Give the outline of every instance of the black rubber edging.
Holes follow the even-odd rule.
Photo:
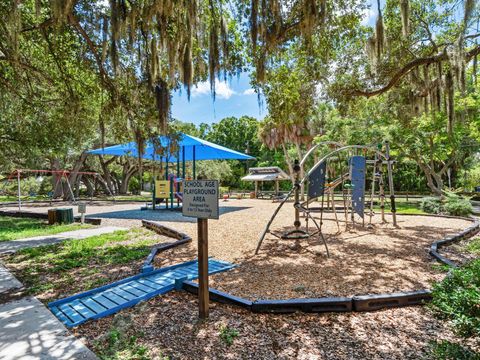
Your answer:
[[[257,300],[252,303],[252,312],[286,313],[291,313],[300,311],[308,313],[325,312],[350,312],[353,308],[353,299],[346,297],[326,297],[324,298],[305,298],[282,300]]]
[[[146,259],[142,268],[142,273],[150,272],[154,270],[153,263],[156,255],[160,252],[191,242],[192,238],[188,235],[184,233],[179,232],[174,229],[170,228],[159,223],[154,221],[142,220],[142,226],[157,233],[157,234],[162,235],[176,239],[177,241],[170,243],[160,244],[153,247],[150,252]]]
[[[211,300],[222,303],[227,304],[239,306],[247,309],[252,310],[252,301],[238,297],[232,295],[209,287],[209,296]],[[182,289],[190,293],[197,295],[199,284],[191,281],[185,280],[182,284]]]
[[[433,257],[440,262],[444,264],[452,267],[456,269],[459,265],[439,253],[439,248],[447,246],[466,238],[467,238],[473,235],[480,230],[480,221],[476,219],[468,218],[462,218],[460,219],[468,220],[473,222],[473,224],[460,232],[453,235],[446,236],[446,237],[433,243],[430,248],[429,254]]]
[[[431,300],[431,290],[422,290],[387,294],[369,295],[360,295],[351,297],[333,297],[278,300],[257,300],[253,302],[243,298],[237,297],[209,287],[210,298],[214,301],[227,304],[236,305],[257,313],[286,313],[303,312],[307,313],[326,312],[362,312],[373,311],[388,308],[395,308],[414,305],[421,305]],[[408,216],[430,216],[461,219],[473,222],[473,224],[460,232],[456,234],[447,236],[431,245],[430,254],[443,263],[455,267],[459,265],[437,253],[439,248],[460,240],[466,237],[474,234],[480,230],[480,221],[473,218],[458,217],[445,215],[440,215],[408,214]],[[198,284],[190,281],[184,280],[181,284],[181,288],[193,294],[198,294]]]
[[[431,300],[431,291],[427,290],[418,290],[420,291],[404,292],[388,294],[373,295],[353,296],[353,305],[354,311],[359,312],[372,311],[387,308],[393,308],[406,306],[423,304],[427,301]]]

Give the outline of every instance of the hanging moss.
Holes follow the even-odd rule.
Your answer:
[[[445,83],[446,103],[446,107],[448,118],[448,124],[447,129],[449,134],[453,134],[453,127],[455,114],[454,111],[454,84],[452,70],[450,69],[446,72],[445,79]]]
[[[164,80],[160,79],[155,87],[155,92],[157,109],[159,117],[159,127],[162,132],[166,133],[168,121],[170,117],[170,102],[171,98],[170,94],[170,90],[167,83]]]
[[[384,50],[384,45],[385,35],[383,19],[380,8],[380,3],[379,6],[379,15],[377,19],[375,29],[376,51],[377,62],[379,63]]]
[[[404,37],[408,37],[409,31],[409,17],[410,7],[409,0],[401,0],[400,5],[400,9],[402,24],[402,33]]]

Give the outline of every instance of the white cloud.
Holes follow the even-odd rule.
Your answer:
[[[377,14],[376,10],[373,9],[373,6],[371,6],[365,10],[363,14],[362,25],[367,25],[374,24]]]
[[[243,92],[243,95],[251,95],[255,94],[255,90],[251,88],[246,90]]]
[[[206,95],[210,94],[210,84],[207,80],[207,82],[201,82],[194,86],[191,90],[191,96],[193,97],[197,97],[202,95]]]
[[[216,97],[222,99],[229,99],[233,95],[237,93],[231,88],[227,82],[223,81],[216,81],[215,85],[215,89]],[[210,84],[209,80],[205,82],[202,82],[193,87],[191,93],[191,97],[197,97],[211,94]]]

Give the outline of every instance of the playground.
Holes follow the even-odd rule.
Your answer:
[[[465,229],[471,222],[461,219],[397,214],[398,227],[394,227],[388,214],[384,225],[378,215],[369,230],[359,224],[339,233],[333,213],[325,214],[323,232],[329,247],[329,258],[318,235],[297,241],[284,239],[268,234],[258,255],[254,255],[259,236],[278,204],[267,200],[248,199],[221,201],[220,220],[210,222],[209,252],[212,257],[236,264],[234,269],[210,276],[210,287],[250,300],[330,297],[389,293],[430,288],[433,281],[441,280],[446,274],[428,253],[431,244],[437,240]],[[91,320],[72,329],[73,333],[86,341],[90,348],[99,350],[115,329],[129,337],[140,331],[139,343],[159,353],[165,352],[181,357],[190,357],[201,348],[216,346],[223,355],[242,353],[250,341],[257,340],[255,347],[262,356],[292,357],[304,352],[347,358],[351,352],[347,341],[359,341],[361,345],[354,351],[367,357],[378,358],[378,346],[385,347],[383,355],[408,354],[413,358],[419,355],[435,332],[442,332],[445,339],[455,339],[454,335],[433,319],[423,307],[388,309],[378,312],[313,315],[304,314],[288,315],[255,314],[238,307],[212,302],[211,327],[196,326],[196,297],[183,291],[177,291],[154,297],[131,308],[97,320]],[[83,241],[81,258],[72,257],[77,246],[61,245],[33,253],[25,252],[3,259],[19,278],[35,289],[34,293],[44,304],[141,273],[141,264],[153,245],[167,243],[170,239],[141,227],[141,219],[151,219],[192,237],[193,241],[161,253],[155,258],[154,267],[161,268],[192,260],[196,255],[196,224],[175,210],[140,210],[138,204],[95,203],[87,206],[87,217],[101,218],[103,226],[122,226],[130,229],[92,242],[96,247],[90,249],[88,239]],[[290,200],[280,211],[272,224],[272,228],[290,231],[294,209]],[[239,329],[238,339],[232,347],[225,345],[216,335],[226,327]],[[282,340],[281,329],[295,325],[295,331]],[[403,343],[408,333],[418,339],[408,347]],[[34,206],[27,211],[45,212],[49,207]],[[296,345],[299,333],[311,340]],[[191,348],[181,345],[187,338],[195,344]],[[42,265],[48,258],[51,265],[45,269]],[[78,264],[69,264],[66,260],[75,258]],[[280,348],[270,341],[285,342]],[[341,329],[350,329],[346,335]]]
[[[212,276],[212,286],[236,295],[252,299],[339,296],[418,290],[428,288],[432,282],[441,279],[444,273],[431,265],[435,263],[428,253],[431,243],[449,234],[458,232],[470,225],[469,221],[451,218],[439,218],[428,216],[398,215],[398,227],[392,226],[391,217],[387,215],[388,223],[382,224],[379,217],[375,218],[373,229],[366,229],[359,224],[347,231],[338,232],[333,213],[325,214],[323,232],[329,247],[330,257],[326,255],[324,246],[318,235],[298,242],[296,247],[295,240],[281,239],[268,234],[258,255],[254,255],[258,237],[272,213],[278,205],[270,201],[251,199],[233,199],[221,203],[221,215],[219,221],[212,221],[210,225],[209,254],[215,258],[235,263],[237,267],[233,270]],[[141,219],[158,221],[162,224],[192,237],[193,241],[187,245],[166,251],[155,259],[155,266],[159,268],[195,258],[196,254],[196,223],[178,212],[166,210],[140,210],[137,203],[116,205],[110,204],[94,204],[87,206],[87,217],[102,218],[102,226],[141,227]],[[291,201],[279,213],[271,227],[289,230],[293,212]],[[44,212],[49,208],[35,207],[29,211]]]
[[[396,331],[403,332],[408,328],[422,328],[430,315],[418,308],[410,311],[396,308],[412,305],[422,305],[431,298],[430,288],[445,277],[445,269],[436,261],[453,266],[458,265],[444,257],[442,248],[457,239],[467,238],[479,229],[479,222],[470,218],[425,215],[416,205],[395,196],[393,177],[395,160],[390,157],[388,142],[374,146],[341,144],[334,142],[323,142],[312,147],[303,158],[294,162],[293,185],[288,193],[280,193],[277,175],[282,173],[278,168],[254,168],[250,180],[265,181],[265,171],[275,171],[276,193],[269,199],[256,199],[252,196],[215,193],[215,201],[219,201],[219,219],[209,222],[208,268],[212,313],[227,346],[239,334],[237,328],[245,332],[251,320],[258,330],[263,321],[278,323],[282,329],[300,316],[303,323],[315,322],[315,318],[304,313],[352,313],[352,315],[327,315],[321,319],[325,328],[334,316],[342,317],[347,324],[364,336],[370,320],[396,312]],[[190,356],[189,350],[173,345],[179,338],[171,335],[176,325],[189,335],[203,332],[201,324],[192,325],[192,310],[182,315],[178,310],[190,307],[199,288],[199,274],[197,221],[182,214],[187,161],[191,161],[194,179],[196,157],[230,157],[241,159],[248,156],[186,135],[172,162],[155,179],[151,197],[142,203],[88,199],[77,202],[72,191],[70,202],[52,201],[20,202],[3,204],[2,215],[55,219],[88,222],[88,228],[44,238],[23,239],[25,246],[17,240],[3,242],[0,250],[7,255],[13,248],[18,252],[1,258],[32,294],[42,301],[56,318],[100,353],[102,345],[115,330],[131,350],[135,353],[147,346],[150,354],[156,354],[152,334],[158,334],[158,322],[163,323],[162,333],[173,340],[162,342],[161,350],[181,357]],[[290,344],[278,352],[274,343],[265,350],[267,356],[293,357],[301,350]],[[419,350],[402,348],[402,353],[422,354],[431,334],[420,329]],[[114,155],[132,151],[132,145],[93,150]],[[399,341],[388,336],[388,353],[394,354]],[[135,327],[143,328],[141,339],[127,340]],[[377,339],[376,351],[386,344],[384,336]],[[358,315],[372,310],[383,310],[380,315]],[[257,313],[284,313],[280,315],[261,315]],[[367,346],[363,351],[366,357],[371,355]],[[317,347],[318,343],[313,339],[310,346]],[[318,350],[307,349],[309,356]],[[177,318],[176,322],[167,323],[170,318]],[[20,189],[20,172],[16,181]],[[242,318],[236,321],[233,312]],[[383,326],[395,326],[387,321]],[[228,305],[213,304],[217,301]]]

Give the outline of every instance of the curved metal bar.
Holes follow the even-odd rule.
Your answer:
[[[367,145],[347,145],[332,151],[320,159],[309,171],[304,178],[300,181],[300,185],[302,185],[307,179],[310,174],[323,162],[333,155],[342,151],[350,149],[363,149],[373,151],[381,157],[388,161],[389,160],[385,154],[375,148],[375,147]]]
[[[303,166],[309,156],[319,147],[325,145],[334,145],[338,147],[343,147],[344,145],[338,142],[332,141],[324,141],[319,143],[314,146],[305,154],[303,158],[300,162],[300,166]]]

